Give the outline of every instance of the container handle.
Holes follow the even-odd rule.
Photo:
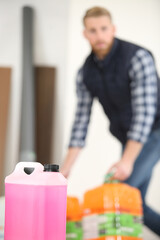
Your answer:
[[[14,172],[22,172],[26,174],[24,171],[24,168],[32,168],[34,169],[33,173],[38,172],[43,172],[44,170],[44,166],[38,162],[19,162],[16,166]]]

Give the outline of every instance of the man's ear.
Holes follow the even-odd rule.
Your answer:
[[[115,35],[117,31],[117,29],[115,25],[113,25],[113,34]]]
[[[87,32],[85,28],[83,31],[83,36],[87,39],[88,39],[87,34]]]

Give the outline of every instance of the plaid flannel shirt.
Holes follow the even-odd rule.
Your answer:
[[[153,123],[155,118],[157,107],[157,77],[156,70],[153,58],[148,52],[143,49],[141,49],[136,52],[134,56],[132,57],[128,74],[129,74],[131,81],[130,87],[131,91],[132,117],[130,128],[127,134],[128,139],[131,139],[143,143],[145,143],[151,131]],[[84,147],[87,133],[88,126],[90,118],[93,99],[90,93],[83,82],[83,69],[80,69],[77,75],[76,83],[77,95],[78,100],[74,123],[73,124],[69,146],[70,147]]]

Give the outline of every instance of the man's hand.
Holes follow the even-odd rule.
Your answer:
[[[63,165],[61,169],[60,170],[60,171],[66,179],[67,177],[68,179],[69,173],[70,175],[70,170],[71,168],[67,166],[65,166]]]
[[[129,162],[124,162],[122,159],[113,165],[112,166],[109,170],[108,172],[113,172],[114,174],[114,179],[116,179],[122,181],[126,180],[131,174],[133,170],[133,164]]]
[[[131,173],[132,174],[134,163],[138,156],[143,146],[143,144],[142,143],[131,140],[128,140],[128,141],[125,148],[124,152],[121,159],[118,162],[111,166],[111,167],[108,172],[108,173],[113,171],[114,169],[114,178],[119,180],[122,181],[123,181],[130,177]]]

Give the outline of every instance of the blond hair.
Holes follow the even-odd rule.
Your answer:
[[[109,17],[112,22],[112,17],[110,12],[105,8],[101,7],[93,7],[89,9],[88,9],[85,14],[83,18],[83,22],[85,26],[85,22],[86,18],[92,17],[96,17],[105,16]]]

